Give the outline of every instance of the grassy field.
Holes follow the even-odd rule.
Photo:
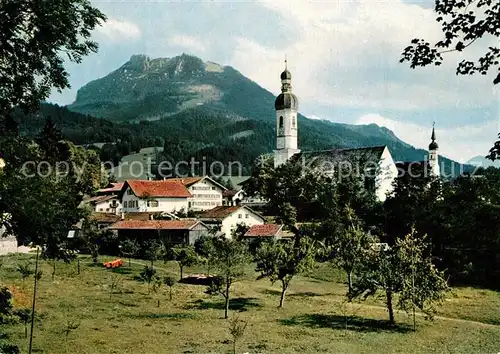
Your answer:
[[[284,309],[278,309],[279,288],[264,280],[256,281],[252,270],[246,279],[234,285],[230,316],[237,312],[240,319],[248,322],[245,334],[238,346],[239,353],[488,353],[500,353],[500,294],[492,291],[468,288],[456,288],[440,309],[439,316],[432,322],[425,321],[422,315],[417,316],[417,332],[412,332],[411,319],[406,313],[397,313],[397,327],[387,326],[387,313],[380,300],[344,305],[343,296],[346,290],[339,272],[322,264],[313,277],[299,277],[292,284]],[[205,287],[198,285],[176,284],[172,302],[168,298],[168,289],[163,287],[156,293],[147,294],[147,285],[139,282],[135,278],[141,269],[141,261],[136,261],[131,268],[125,267],[115,270],[107,270],[82,259],[81,274],[77,274],[76,262],[72,264],[57,263],[55,280],[51,279],[52,266],[42,260],[43,277],[40,282],[34,340],[35,351],[39,353],[90,353],[230,353],[232,349],[227,321],[223,319],[223,298],[210,297],[204,293]],[[32,290],[32,279],[22,282],[16,267],[23,259],[33,259],[32,255],[3,256],[3,265],[0,269],[1,282],[13,289],[16,307],[30,306]],[[12,341],[21,347],[22,353],[26,353],[28,340],[24,338],[24,326],[20,324],[6,328]],[[157,262],[157,268],[162,275],[178,275],[177,264]],[[78,324],[78,329],[66,332],[68,323]],[[186,270],[185,274],[204,271],[194,268]],[[118,282],[118,287],[111,292],[111,284]],[[345,314],[350,315],[346,330]]]

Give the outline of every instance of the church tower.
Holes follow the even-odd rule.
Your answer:
[[[292,93],[291,78],[291,74],[287,68],[287,62],[285,59],[285,69],[281,74],[281,81],[282,85],[281,90],[281,94],[277,96],[275,101],[277,141],[274,159],[274,166],[277,167],[281,165],[294,155],[301,151],[297,148],[297,132],[298,124],[297,120],[298,100],[296,96]]]
[[[440,168],[438,158],[438,145],[436,142],[436,138],[434,125],[433,123],[433,127],[431,137],[431,142],[429,146],[429,164],[431,171],[431,173],[435,176],[440,176]]]

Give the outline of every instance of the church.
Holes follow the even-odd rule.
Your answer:
[[[373,191],[379,201],[384,201],[393,188],[393,181],[399,174],[408,172],[416,164],[425,164],[431,174],[435,176],[440,176],[438,149],[434,127],[432,131],[427,160],[401,163],[394,161],[387,146],[371,146],[358,148],[325,150],[319,151],[301,152],[298,146],[298,113],[299,101],[292,91],[292,76],[285,61],[285,70],[280,74],[281,84],[281,92],[275,99],[276,123],[276,150],[274,150],[274,163],[275,169],[293,157],[304,163],[307,167],[316,169],[322,173],[331,174],[335,173],[335,168],[344,162],[362,161],[363,174],[365,175],[365,187]]]

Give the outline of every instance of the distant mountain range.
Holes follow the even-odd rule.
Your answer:
[[[248,167],[259,154],[272,152],[275,147],[275,126],[274,95],[243,75],[232,67],[205,62],[194,56],[183,54],[177,57],[151,59],[144,55],[135,55],[119,68],[106,76],[88,83],[79,89],[75,101],[65,108],[45,104],[37,118],[24,121],[22,128],[33,133],[42,118],[50,114],[60,125],[67,137],[79,144],[101,142],[131,141],[142,140],[135,150],[147,146],[158,146],[160,140],[174,138],[181,141],[186,153],[206,156],[222,161],[240,161]],[[303,151],[336,148],[350,148],[380,145],[387,145],[396,161],[406,161],[423,160],[428,151],[415,148],[399,139],[389,129],[375,125],[354,125],[334,123],[329,121],[309,119],[299,114],[299,146]],[[460,164],[443,157],[444,172],[448,174],[453,163],[457,172]],[[280,72],[275,74],[278,86]]]
[[[492,167],[500,168],[500,160],[492,161],[484,157],[484,156],[479,155],[472,158],[465,163],[471,165],[476,166],[480,166],[485,168]]]

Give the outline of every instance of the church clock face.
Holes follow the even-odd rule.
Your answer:
[[[277,142],[277,149],[283,149],[284,147],[284,140],[282,139],[278,139]]]

